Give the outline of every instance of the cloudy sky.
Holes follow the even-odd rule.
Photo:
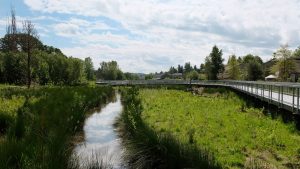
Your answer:
[[[167,69],[172,65],[182,64],[189,61],[193,64],[199,65],[204,62],[204,58],[209,54],[213,45],[217,45],[223,50],[225,59],[232,54],[240,56],[250,53],[261,56],[265,60],[270,59],[274,51],[282,44],[288,43],[292,49],[300,45],[300,0],[290,0],[286,1],[280,0],[191,0],[0,0],[0,36],[4,35],[7,18],[10,14],[10,8],[13,4],[16,11],[18,20],[29,19],[35,23],[41,39],[45,44],[60,48],[66,55],[81,58],[91,56],[97,68],[101,61],[117,60],[123,71],[138,72],[153,72]]]

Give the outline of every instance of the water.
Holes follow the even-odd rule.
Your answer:
[[[115,102],[110,103],[104,107],[99,111],[97,111],[87,118],[84,125],[84,133],[85,139],[75,147],[74,151],[77,156],[77,161],[79,162],[80,168],[87,168],[87,166],[101,166],[107,168],[112,168],[116,169],[125,168],[122,163],[122,157],[121,159],[122,149],[121,144],[113,125],[117,116],[119,115],[122,110],[122,105],[120,100],[120,96],[121,95],[117,94],[117,98]]]

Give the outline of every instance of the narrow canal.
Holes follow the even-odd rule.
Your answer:
[[[99,111],[95,112],[85,120],[84,129],[84,141],[77,144],[74,150],[74,154],[76,154],[77,158],[80,168],[106,168],[121,169],[125,168],[121,157],[122,153],[122,149],[120,141],[113,125],[117,116],[122,112],[122,106],[119,93],[116,95],[116,101],[112,102],[108,104]]]

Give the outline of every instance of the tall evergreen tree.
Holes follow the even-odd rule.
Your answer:
[[[206,57],[205,66],[206,71],[208,79],[211,80],[217,80],[218,78],[218,74],[223,72],[224,70],[224,65],[223,63],[224,59],[222,57],[222,50],[218,50],[220,49],[215,45],[212,49],[212,51],[208,57]]]

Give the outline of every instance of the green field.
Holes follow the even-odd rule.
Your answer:
[[[217,162],[224,168],[242,168],[246,167],[253,168],[259,168],[263,167],[272,168],[295,168],[300,167],[300,134],[293,124],[285,124],[279,119],[275,120],[264,115],[261,109],[245,107],[245,101],[232,92],[227,92],[219,93],[218,90],[206,90],[209,92],[201,96],[182,91],[175,90],[155,89],[141,89],[139,96],[141,98],[143,110],[141,114],[144,123],[159,134],[171,134],[183,144],[190,144],[209,151],[213,154]]]
[[[87,113],[90,109],[101,106],[110,100],[114,94],[114,90],[110,87],[89,86],[71,87],[41,87],[34,89],[26,89],[19,87],[1,86],[0,93],[0,169],[13,169],[17,168],[28,169],[63,169],[70,168],[74,169],[78,168],[78,164],[74,163],[70,163],[70,159],[73,147],[73,136],[82,130],[83,123]]]

